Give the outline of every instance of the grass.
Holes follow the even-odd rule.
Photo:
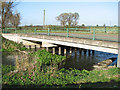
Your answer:
[[[8,40],[3,37],[2,38],[2,47],[1,51],[15,51],[17,49],[22,50],[26,50],[28,49],[24,47],[22,43],[19,43],[19,44],[15,42]]]
[[[65,28],[61,26],[46,26],[46,28],[47,29],[43,30],[43,27],[37,27],[34,26],[30,27],[21,27],[16,29],[16,31],[14,30],[10,30],[10,29],[6,31],[9,33],[45,33],[46,32],[47,33],[48,32],[48,28],[50,28],[50,32],[59,33],[57,32],[62,33],[66,33],[67,31],[66,26]],[[77,27],[69,27],[69,32],[74,33],[72,32],[77,33],[89,33],[87,32],[92,33],[94,28],[95,30],[96,28],[96,33],[105,33],[106,30],[106,33],[117,34],[118,34],[118,27],[105,27],[107,28],[103,27],[97,27],[93,26],[89,27],[88,26],[84,27],[80,26],[75,26]]]
[[[19,88],[22,87],[26,87],[28,88],[33,87],[42,88],[46,87],[50,88],[67,88],[67,87],[71,88],[75,87],[76,88],[95,88],[93,87],[100,88],[118,88],[119,86],[120,79],[119,78],[120,74],[118,74],[118,69],[120,72],[120,69],[116,68],[114,68],[106,70],[96,71],[92,71],[82,70],[82,71],[74,69],[66,70],[64,68],[58,71],[52,72],[37,72],[39,71],[29,73],[29,71],[20,72],[16,74],[13,76],[3,75],[3,87],[14,87],[14,88],[19,86]]]
[[[63,68],[59,70],[59,63],[63,61],[65,58],[64,56],[54,55],[44,50],[40,51],[39,49],[38,51],[34,53],[30,53],[31,57],[32,55],[34,59],[26,68],[26,70],[22,69],[18,72],[12,75],[8,74],[11,72],[9,71],[15,70],[15,67],[7,66],[3,66],[3,69],[2,67],[4,73],[3,74],[3,87],[6,88],[10,87],[14,88],[19,87],[19,88],[23,87],[23,88],[27,87],[28,88],[32,87],[41,88],[69,88],[84,88],[88,87],[92,88],[95,87],[99,88],[101,87],[105,87],[109,88],[109,87],[113,88],[117,88],[119,87],[118,82],[120,82],[120,69],[118,68],[113,68],[106,70],[96,70],[92,71],[82,70],[73,69],[71,68],[67,70]]]

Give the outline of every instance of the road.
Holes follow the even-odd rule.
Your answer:
[[[95,40],[99,40],[110,41],[118,42],[118,34],[95,34]],[[68,36],[71,37],[82,38],[89,39],[93,39],[93,34],[77,33],[70,33]],[[56,36],[62,36],[67,37],[67,34],[68,33],[51,33],[48,35]],[[47,35],[49,34],[47,33],[37,33],[35,34]]]

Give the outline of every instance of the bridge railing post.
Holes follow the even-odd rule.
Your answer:
[[[38,34],[36,32],[36,27],[34,30],[34,34]]]
[[[24,35],[26,33],[24,28]]]
[[[91,31],[91,27],[89,25],[89,33]]]
[[[15,33],[18,33],[16,31],[16,27],[15,29]]]
[[[6,27],[6,32],[4,33],[7,33],[7,29]]]
[[[69,37],[69,29],[67,27],[67,37]]]
[[[105,34],[106,32],[106,25],[105,27]]]
[[[95,30],[97,29],[93,29],[93,40],[95,40]]]
[[[50,34],[50,29],[48,27],[48,37]]]

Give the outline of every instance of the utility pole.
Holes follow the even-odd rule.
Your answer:
[[[45,8],[44,10],[43,21],[43,29],[45,29]]]

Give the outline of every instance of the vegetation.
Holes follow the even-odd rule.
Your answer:
[[[68,88],[117,88],[119,87],[120,77],[120,68],[113,68],[105,70],[93,70],[95,71],[80,70],[69,68],[67,71],[65,68],[59,69],[59,64],[63,62],[66,58],[67,57],[56,55],[54,55],[50,53],[45,50],[39,50],[35,52],[31,52],[30,51],[29,56],[33,57],[31,62],[28,62],[24,57],[23,60],[16,61],[16,66],[6,65],[2,65],[2,80],[3,88],[21,88],[19,87],[28,88]],[[10,47],[15,49],[20,47],[17,46],[20,44],[15,44],[12,42],[5,39],[2,40],[4,40],[3,44],[7,44],[5,45],[9,48],[5,48],[6,50],[10,48]],[[18,69],[18,63],[20,64],[21,68],[19,67]],[[13,45],[8,45],[7,43],[11,43]]]
[[[68,26],[75,26],[79,23],[77,21],[79,18],[79,14],[77,13],[63,13],[59,15],[59,17],[58,15],[56,19],[59,21],[60,21],[61,25],[64,26],[68,24]]]
[[[119,87],[118,83],[120,82],[119,76],[120,78],[120,74],[118,74],[118,69],[120,73],[120,69],[116,68],[112,68],[107,70],[93,71],[82,70],[82,71],[74,69],[65,70],[64,68],[60,70],[54,71],[50,71],[53,69],[51,68],[50,68],[45,71],[45,68],[43,71],[39,71],[39,69],[36,69],[36,71],[32,69],[28,69],[25,71],[21,71],[17,73],[13,76],[7,73],[8,74],[3,74],[3,87],[15,87],[13,88],[18,87],[16,88],[23,87],[29,87],[27,88],[35,87],[33,88],[40,87],[38,88],[45,87],[45,88],[48,87],[58,88],[65,87],[63,88],[68,87],[83,88],[101,88],[117,88]],[[7,67],[6,66],[7,71],[10,71],[12,69]],[[6,72],[4,67],[3,73],[4,72]],[[35,67],[38,68],[40,67]]]
[[[26,50],[28,49],[24,47],[22,43],[19,44],[15,42],[8,40],[3,37],[2,38],[2,47],[1,51],[15,51],[17,49],[22,50]]]
[[[5,27],[12,26],[17,27],[20,23],[20,13],[16,12],[14,13],[13,9],[14,9],[17,4],[16,4],[14,0],[5,0],[5,2],[2,2],[1,11],[0,12],[1,18],[0,23],[2,27],[3,30]]]

